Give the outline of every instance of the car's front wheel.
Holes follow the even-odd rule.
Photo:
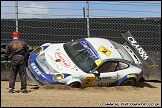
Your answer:
[[[137,81],[133,78],[130,78],[124,81],[124,82],[119,85],[121,86],[134,86],[136,82]]]
[[[72,83],[68,85],[71,87],[76,88],[80,88],[81,84],[80,82],[72,82]]]

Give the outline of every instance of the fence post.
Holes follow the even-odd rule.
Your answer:
[[[90,37],[89,22],[89,5],[88,1],[86,1],[86,5],[87,15],[87,29],[88,37]]]
[[[16,30],[18,33],[18,1],[15,1],[15,5],[16,17]]]

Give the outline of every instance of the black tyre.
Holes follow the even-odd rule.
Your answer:
[[[122,86],[134,86],[136,82],[137,81],[133,78],[130,78],[128,79],[119,85]]]
[[[80,82],[72,82],[72,83],[68,85],[71,87],[76,88],[80,88],[81,84]]]

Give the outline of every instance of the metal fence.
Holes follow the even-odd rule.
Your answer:
[[[101,37],[110,39],[118,42],[123,44],[124,40],[120,33],[123,31],[129,30],[132,34],[144,48],[147,51],[161,51],[161,1],[111,1],[113,2],[107,1],[47,1],[1,1],[1,43],[5,43],[11,39],[11,32],[16,30],[20,32],[21,37],[25,40],[32,46],[37,46],[42,44],[46,42],[58,43],[62,42],[66,42],[72,39],[76,39],[84,37]],[[154,9],[157,7],[157,10]]]

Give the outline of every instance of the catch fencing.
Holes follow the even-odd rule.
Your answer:
[[[125,41],[121,34],[124,31],[128,30],[134,37],[138,42],[148,53],[159,66],[159,70],[161,70],[161,1],[100,1],[1,1],[1,52],[3,48],[2,43],[6,43],[13,38],[11,38],[11,31],[19,31],[21,38],[27,41],[30,46],[38,46],[42,44],[47,42],[54,43],[62,43],[81,38],[92,37],[101,37],[109,39],[117,42],[122,44]],[[155,10],[156,6],[159,9]],[[140,8],[142,10],[136,10]]]
[[[161,10],[153,10],[152,6],[153,7],[161,7],[161,2],[155,1],[112,1],[114,2],[106,1],[61,1],[1,1],[1,43],[5,43],[11,39],[11,32],[17,30],[20,34],[23,39],[27,41],[29,45],[34,46],[38,46],[46,42],[57,43],[67,42],[71,40],[87,37],[101,37],[105,38],[110,39],[119,43],[124,43],[124,39],[121,35],[121,32],[129,30],[130,32],[146,51],[161,51]],[[144,7],[141,9],[145,9],[149,8],[151,10],[135,10],[142,7]],[[135,8],[129,8],[126,6],[133,7]],[[124,8],[119,8],[119,6]]]

